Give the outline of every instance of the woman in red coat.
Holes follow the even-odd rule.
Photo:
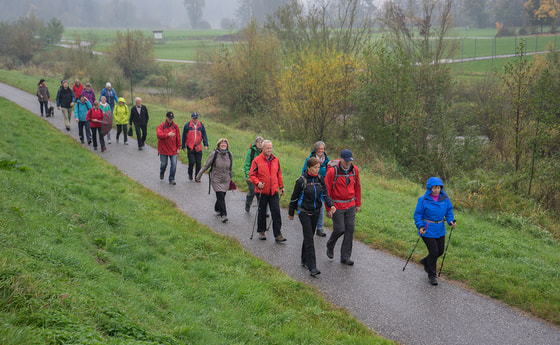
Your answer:
[[[99,139],[101,146],[101,152],[107,151],[106,150],[105,142],[101,130],[102,122],[104,114],[103,113],[99,106],[99,101],[94,101],[93,108],[88,111],[86,118],[87,121],[89,121],[90,125],[94,149],[97,150],[97,137],[99,134]]]

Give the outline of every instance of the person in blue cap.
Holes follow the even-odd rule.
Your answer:
[[[446,230],[445,225],[446,221],[450,226],[455,227],[456,223],[453,212],[453,206],[447,194],[445,193],[442,180],[438,177],[430,177],[427,182],[427,188],[424,196],[419,198],[414,214],[414,220],[419,234],[426,245],[429,255],[420,260],[428,276],[429,282],[433,285],[438,285],[436,277],[436,272],[437,260],[444,252]]]

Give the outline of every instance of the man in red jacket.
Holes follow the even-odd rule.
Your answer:
[[[333,227],[333,231],[327,243],[327,255],[331,260],[334,256],[334,248],[339,237],[344,236],[341,248],[341,263],[348,265],[352,265],[355,263],[350,259],[352,251],[352,245],[356,213],[360,211],[361,203],[361,189],[359,177],[358,167],[352,164],[353,156],[350,150],[345,149],[340,152],[340,160],[335,166],[329,167],[325,178],[325,182],[328,193],[336,208],[336,212],[332,215]]]
[[[255,158],[252,163],[249,176],[250,181],[256,186],[256,193],[260,194],[259,201],[257,218],[258,220],[257,231],[261,240],[266,240],[266,215],[268,206],[271,212],[274,238],[277,243],[286,241],[281,232],[281,218],[279,202],[279,194],[284,195],[284,189],[281,168],[278,158],[272,155],[272,142],[269,140],[264,140],[262,146],[262,153]]]
[[[177,156],[179,153],[181,148],[179,127],[174,122],[174,114],[171,112],[167,112],[166,116],[166,120],[157,127],[158,149],[158,153],[160,157],[160,180],[164,180],[164,174],[166,170],[168,159],[171,163],[169,177],[169,183],[175,186],[175,175],[177,163]]]

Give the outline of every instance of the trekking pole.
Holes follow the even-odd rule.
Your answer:
[[[257,220],[258,214],[260,207],[260,201],[262,190],[262,188],[259,193],[259,195],[257,199],[258,200],[257,205],[257,211],[255,217],[253,226],[252,231],[250,238],[251,241],[253,238],[255,228]]]
[[[402,270],[405,271],[405,269],[412,255],[416,248],[418,243],[419,243],[420,237],[419,235],[418,238],[408,258]]]
[[[441,274],[442,270],[446,255],[450,242],[453,230],[453,227],[451,227],[451,229],[448,240],[442,260],[439,273],[438,274],[438,278]]]

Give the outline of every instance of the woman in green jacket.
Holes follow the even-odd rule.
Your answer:
[[[119,141],[119,137],[122,131],[124,138],[124,145],[128,145],[127,129],[128,125],[129,115],[129,110],[124,97],[118,97],[118,104],[114,106],[113,119],[117,127],[117,131],[116,140],[117,144]]]

